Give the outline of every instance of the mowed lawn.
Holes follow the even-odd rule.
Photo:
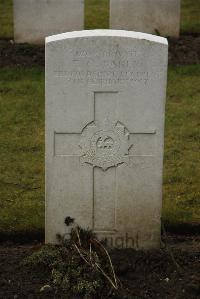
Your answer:
[[[85,29],[104,28],[109,28],[109,0],[85,0]],[[200,0],[181,0],[181,33],[200,33]],[[0,38],[13,39],[13,0],[0,0]]]
[[[35,231],[44,229],[44,71],[38,68],[32,69],[6,68],[0,70],[0,89],[1,93],[0,102],[0,123],[1,127],[0,142],[0,223],[0,232]],[[199,186],[200,176],[200,157],[199,153],[200,139],[200,90],[199,79],[200,65],[193,66],[169,67],[168,90],[166,112],[165,162],[164,167],[164,196],[163,217],[164,223],[170,226],[176,226],[180,224],[195,224],[200,223],[200,190]]]
[[[30,70],[9,68],[11,69],[0,69],[0,167],[0,232],[25,231],[23,230],[31,231],[41,229],[44,225],[44,72],[40,69],[31,69]]]

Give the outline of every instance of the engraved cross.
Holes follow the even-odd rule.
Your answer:
[[[54,156],[60,156],[77,157],[80,161],[80,167],[88,164],[92,165],[93,177],[93,230],[97,232],[113,232],[117,230],[116,219],[117,181],[117,165],[124,164],[129,164],[130,157],[143,157],[153,155],[154,143],[155,139],[152,140],[152,136],[155,136],[155,130],[147,130],[143,132],[129,132],[125,125],[121,123],[117,116],[118,111],[116,101],[118,91],[104,91],[102,92],[94,92],[93,110],[94,114],[93,121],[88,124],[81,132],[54,132]],[[144,151],[143,140],[148,149],[148,154]],[[102,223],[102,212],[107,222]]]

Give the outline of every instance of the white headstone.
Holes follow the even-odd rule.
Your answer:
[[[163,143],[164,137],[165,99],[166,89],[168,48],[166,39],[146,34],[125,31],[103,30],[94,30],[66,33],[46,38],[46,243],[56,243],[56,233],[67,234],[69,230],[64,223],[66,217],[74,218],[77,224],[84,228],[91,228],[100,239],[107,238],[109,245],[116,247],[154,248],[159,247],[160,237],[160,224],[162,197]]]
[[[131,30],[154,34],[164,36],[169,36],[178,37],[180,29],[180,0],[110,0],[110,28],[114,29],[118,29]]]
[[[15,42],[20,43],[45,44],[45,37],[51,35],[69,31],[80,30],[84,29],[84,0],[14,0],[14,36]]]

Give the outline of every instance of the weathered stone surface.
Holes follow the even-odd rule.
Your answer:
[[[116,247],[153,248],[159,247],[160,235],[160,222],[162,198],[163,141],[164,137],[165,99],[167,71],[167,60],[168,48],[166,39],[151,35],[126,31],[110,30],[95,30],[66,33],[46,38],[46,242],[56,243],[56,233],[67,234],[70,230],[64,223],[66,217],[72,217],[80,227],[93,229],[99,238],[106,238],[109,244]]]
[[[115,29],[121,29],[138,31],[147,33],[158,34],[162,36],[171,36],[178,37],[180,29],[180,0],[110,0],[110,28]]]
[[[14,0],[14,36],[15,42],[19,43],[23,43],[44,44],[45,40],[45,37],[51,35],[69,31],[80,30],[84,29],[84,0]]]

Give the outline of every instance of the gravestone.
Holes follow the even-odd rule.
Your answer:
[[[109,245],[115,247],[129,247],[149,249],[159,247],[160,237],[160,224],[162,197],[163,143],[164,137],[165,99],[166,88],[168,47],[166,39],[151,35],[126,31],[102,30],[94,30],[66,33],[48,37],[46,41],[46,243],[56,243],[56,233],[67,235],[70,229],[64,223],[67,216],[74,219],[76,224],[86,229],[92,229],[100,239],[106,239]]]
[[[178,37],[180,29],[180,0],[110,0],[110,28],[114,29],[118,29],[131,30],[159,35],[164,36],[169,36]]]
[[[15,42],[20,43],[45,44],[45,37],[51,35],[69,31],[80,30],[84,29],[84,0],[14,0],[14,38]]]

